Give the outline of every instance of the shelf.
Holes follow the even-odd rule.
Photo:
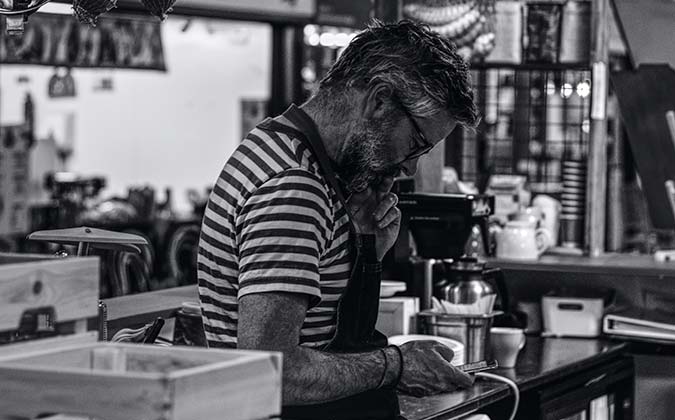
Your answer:
[[[480,70],[503,69],[530,71],[561,71],[570,70],[589,71],[591,70],[590,63],[510,63],[488,62],[474,62],[470,63],[470,70]]]
[[[547,255],[543,255],[540,259],[531,261],[509,260],[492,258],[488,259],[489,265],[499,267],[506,270],[554,272],[563,273],[597,273],[605,275],[663,277],[670,277],[675,276],[675,263],[656,262],[652,255],[605,254],[599,257]]]

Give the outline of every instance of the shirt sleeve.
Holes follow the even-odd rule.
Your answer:
[[[304,169],[295,168],[287,170],[266,182],[246,201],[237,218],[237,240],[239,251],[239,285],[238,298],[251,293],[278,292],[287,292],[304,294],[310,296],[310,308],[321,302],[319,267],[320,258],[329,243],[333,225],[332,208],[325,186],[316,175]]]

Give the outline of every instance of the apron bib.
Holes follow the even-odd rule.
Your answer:
[[[364,261],[358,246],[350,253],[357,256],[353,261],[352,270],[346,289],[338,304],[336,334],[324,350],[328,352],[347,353],[372,351],[388,346],[387,338],[375,329],[379,307],[380,280],[367,282],[362,272]],[[354,420],[398,419],[400,415],[398,399],[394,389],[376,389],[337,400],[324,403],[298,406],[283,406],[282,417],[285,420]],[[283,115],[302,131],[294,130],[273,120],[267,120],[260,125],[276,131],[285,132],[301,141],[312,153],[327,182],[331,185],[343,207],[347,208],[347,204],[329,158],[313,121],[303,116],[304,112],[296,109],[292,112],[287,112]],[[356,232],[350,219],[350,241],[353,245],[357,240]]]

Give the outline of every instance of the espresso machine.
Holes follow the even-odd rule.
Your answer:
[[[392,253],[409,267],[407,279],[409,293],[420,298],[420,330],[432,334],[455,338],[466,345],[467,362],[483,360],[489,328],[495,316],[508,309],[508,297],[502,272],[497,268],[487,269],[484,262],[469,253],[475,252],[478,243],[481,249],[480,257],[491,255],[488,220],[494,211],[494,197],[485,195],[405,193],[399,195],[399,207],[402,213],[401,232]],[[479,308],[477,313],[450,314],[446,313],[439,314],[438,305],[441,301],[459,308]]]

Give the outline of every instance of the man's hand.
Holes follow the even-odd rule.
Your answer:
[[[435,341],[411,341],[400,346],[403,357],[403,365],[404,369],[398,387],[399,391],[418,397],[453,391],[460,387],[467,387],[473,385],[473,378],[455,367],[451,364],[454,354],[452,350],[446,346]]]
[[[352,195],[349,199],[347,205],[353,222],[359,234],[375,234],[376,241],[377,260],[381,260],[397,239],[401,221],[401,213],[397,206],[398,202],[397,196],[390,191],[394,181],[393,177],[384,178],[382,183],[374,189],[370,187],[363,191]]]

